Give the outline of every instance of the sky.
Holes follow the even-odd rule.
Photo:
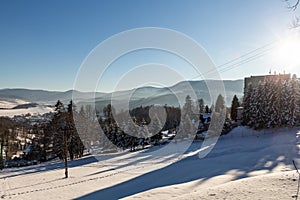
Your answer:
[[[80,68],[92,50],[102,42],[116,34],[132,29],[147,27],[157,27],[171,29],[187,35],[203,47],[211,59],[217,67],[256,49],[285,37],[290,31],[290,24],[300,10],[290,11],[282,0],[229,0],[225,1],[209,0],[191,0],[187,1],[171,0],[91,0],[87,1],[79,0],[29,0],[25,1],[17,0],[10,1],[0,1],[0,88],[24,88],[63,91],[73,89]],[[141,50],[124,55],[113,63],[103,76],[99,80],[96,87],[105,92],[112,91],[119,80],[134,68],[143,64],[156,63],[168,65],[182,75],[186,79],[200,79],[189,64],[170,53],[154,50]],[[277,60],[276,52],[273,48],[271,52],[243,65],[239,65],[229,70],[219,70],[222,79],[242,79],[246,76],[268,74],[270,70],[280,73],[290,73],[300,75],[299,63],[288,66],[286,62]],[[165,74],[161,76],[167,80],[164,84],[171,85],[178,81]],[[119,89],[129,89],[133,86],[127,82]],[[147,77],[156,76],[158,72],[148,72]],[[113,51],[119,46],[114,46],[109,50]]]

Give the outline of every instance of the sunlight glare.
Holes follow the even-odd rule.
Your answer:
[[[276,53],[275,58],[279,65],[281,65],[285,69],[290,70],[300,66],[300,34],[295,34],[293,35],[280,40],[278,47],[276,50]]]

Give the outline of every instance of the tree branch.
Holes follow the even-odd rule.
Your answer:
[[[288,5],[288,9],[290,9],[294,11],[297,9],[300,3],[300,0],[298,0],[293,4],[291,4],[290,0],[284,0],[287,4]]]

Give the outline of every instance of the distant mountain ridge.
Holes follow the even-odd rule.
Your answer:
[[[114,99],[117,101],[121,101],[127,98],[128,95],[132,93],[131,100],[131,105],[134,107],[141,105],[151,105],[156,104],[163,101],[170,105],[174,105],[178,104],[176,97],[172,92],[173,91],[184,94],[186,93],[186,84],[189,83],[194,90],[198,98],[203,98],[206,103],[210,102],[210,98],[208,90],[206,83],[210,83],[216,80],[201,80],[199,81],[186,81],[180,82],[170,87],[162,88],[158,88],[150,86],[143,87],[136,89],[124,91],[118,91],[113,94]],[[83,103],[86,102],[96,101],[99,106],[101,107],[106,104],[109,103],[113,93],[89,92],[82,92],[73,90],[69,90],[64,92],[54,91],[39,90],[25,89],[0,89],[0,98],[14,99],[18,99],[25,100],[29,102],[37,103],[42,104],[54,104],[57,100],[61,100],[62,102],[66,103],[72,99],[73,93],[80,97],[79,101]],[[228,107],[231,103],[232,98],[235,94],[240,98],[243,94],[243,80],[225,80],[223,81],[227,98],[226,99],[226,103]],[[95,99],[90,99],[90,97],[95,97]]]

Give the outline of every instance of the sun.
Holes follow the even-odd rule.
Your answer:
[[[281,39],[280,40],[277,46],[276,52],[275,55],[275,59],[278,65],[280,65],[286,69],[295,69],[295,68],[300,66],[300,34],[292,34],[294,35],[289,35],[288,37]]]

